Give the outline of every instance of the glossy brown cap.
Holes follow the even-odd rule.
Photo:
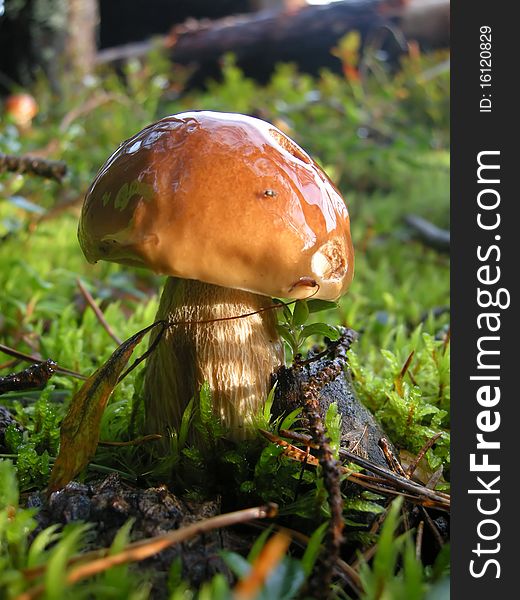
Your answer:
[[[106,260],[132,265],[147,266],[156,272],[275,297],[303,298],[315,293],[315,298],[336,299],[346,290],[353,276],[353,253],[346,205],[337,190],[320,167],[297,145],[273,125],[252,117],[235,114],[201,111],[169,116],[149,126],[122,144],[100,170],[86,196],[79,225],[79,241],[88,261]]]

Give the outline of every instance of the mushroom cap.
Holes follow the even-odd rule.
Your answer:
[[[85,256],[91,262],[103,260],[151,268],[155,272],[274,297],[336,299],[346,290],[353,277],[353,256],[348,213],[342,197],[322,169],[296,144],[277,128],[262,120],[244,115],[203,111],[193,111],[167,117],[147,127],[121,145],[99,171],[86,196],[79,224],[78,237]]]
[[[27,93],[19,93],[8,96],[5,102],[4,109],[6,115],[10,116],[17,125],[24,126],[30,124],[32,120],[38,112],[38,105],[33,96]]]

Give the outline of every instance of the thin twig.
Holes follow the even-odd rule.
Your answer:
[[[279,309],[283,307],[287,307],[300,301],[297,299],[285,302],[278,300],[270,306],[265,307],[249,312],[231,316],[198,320],[168,320],[166,324],[170,327],[181,325],[194,325],[209,324],[247,318],[267,311]],[[315,283],[316,289],[308,296],[302,299],[305,300],[310,300],[319,292],[320,286]],[[346,332],[351,332],[357,335],[356,333],[351,330],[344,328]]]
[[[329,361],[319,372],[308,380],[301,383],[301,393],[303,401],[303,414],[306,421],[314,443],[317,447],[317,456],[322,472],[324,483],[328,496],[328,502],[331,515],[325,541],[325,551],[320,569],[315,569],[310,581],[311,590],[316,598],[330,598],[330,586],[335,567],[340,555],[340,549],[343,542],[343,503],[340,485],[341,466],[334,456],[320,410],[319,395],[322,389],[342,372],[344,365],[339,362]]]
[[[344,370],[347,360],[347,352],[353,341],[357,339],[357,332],[343,327],[341,337],[335,342],[329,343],[326,352],[331,358],[313,375],[300,383],[303,408],[303,416],[310,432],[312,445],[316,448],[317,460],[322,470],[322,474],[331,516],[325,539],[325,551],[322,555],[320,568],[315,569],[309,583],[312,592],[316,598],[330,598],[330,586],[335,569],[340,556],[340,551],[343,540],[343,501],[341,493],[340,479],[343,468],[334,455],[322,416],[319,396],[324,387],[337,378]],[[293,369],[301,372],[307,364],[317,357],[305,361],[295,358]],[[307,449],[303,465],[310,456]]]
[[[433,473],[425,484],[425,488],[426,487],[430,489],[435,489],[443,474],[443,465],[440,465],[438,469]]]
[[[342,577],[352,589],[357,596],[361,596],[362,583],[358,573],[347,563],[341,559],[337,563],[337,575]],[[300,547],[304,550],[307,548],[310,541],[310,537],[299,531],[285,527],[283,528],[293,539],[293,543],[299,543]],[[282,529],[278,526],[275,526],[275,529]]]
[[[39,224],[53,219],[72,208],[81,206],[83,202],[83,196],[79,196],[76,194],[67,193],[62,195],[62,199],[56,202],[52,207],[48,209],[41,215],[36,218],[30,225],[30,230],[34,230]]]
[[[91,97],[81,105],[74,108],[64,115],[59,127],[59,132],[62,134],[66,133],[72,123],[80,117],[84,116],[104,104],[113,101],[121,101],[122,96],[118,96],[113,93],[102,92],[101,94]]]
[[[354,472],[346,467],[342,467],[342,473],[346,475],[347,479],[352,481],[363,487],[384,495],[401,496],[413,503],[446,511],[450,509],[450,496],[442,492],[432,490],[418,483],[407,479],[368,460],[344,450],[340,450],[340,454],[351,462],[377,474],[377,476]],[[307,464],[315,467],[319,464],[318,459],[313,455],[308,455],[302,450],[273,434],[264,430],[259,430],[268,440],[285,448],[284,454],[290,458],[302,462],[307,459]]]
[[[391,470],[399,475],[403,477],[409,478],[403,468],[400,462],[392,450],[388,441],[385,437],[379,439],[378,444],[382,451],[386,461]]]
[[[411,479],[420,462],[427,452],[441,436],[443,432],[439,432],[430,438],[424,445],[419,452],[415,458],[410,464],[406,470],[406,477]]]
[[[132,371],[142,362],[153,352],[160,341],[167,328],[167,322],[159,320],[155,322],[149,329],[158,325],[162,325],[161,329],[158,333],[156,337],[146,351],[141,356],[137,358],[127,370],[122,373],[118,379],[117,383],[121,382],[128,374]]]
[[[443,492],[432,490],[420,484],[400,476],[368,460],[351,453],[345,450],[341,450],[339,454],[346,457],[349,461],[377,474],[382,477],[387,485],[391,485],[397,489],[400,487],[404,490],[422,496],[440,504],[444,510],[449,510],[450,502],[450,495]]]
[[[438,528],[426,509],[423,507],[421,507],[424,517],[436,541],[439,548],[442,548],[444,545],[444,541],[440,532]]]
[[[416,350],[412,350],[405,362],[399,374],[396,378],[394,382],[394,386],[399,396],[403,397],[403,387],[402,383],[405,376],[408,371],[414,355]]]
[[[30,355],[20,352],[5,345],[0,343],[0,352],[14,357],[24,361],[35,363],[42,363],[46,361],[35,355]],[[58,366],[54,367],[56,372],[83,380],[87,380],[87,377],[75,371]]]
[[[95,314],[98,320],[102,326],[108,334],[115,342],[118,346],[122,344],[122,340],[116,335],[111,327],[106,320],[101,310],[90,293],[79,278],[77,278],[77,284],[84,298]]]
[[[67,171],[67,167],[64,162],[44,159],[39,157],[26,155],[20,156],[5,154],[0,152],[0,172],[8,172],[25,173],[52,179],[61,182]]]
[[[372,559],[376,552],[378,547],[377,544],[374,544],[363,550],[363,552],[359,552],[357,556],[350,564],[351,569],[357,573],[359,569],[361,564],[367,563]]]
[[[420,521],[418,527],[417,526],[416,543],[416,558],[419,562],[421,560],[422,550],[423,537],[424,529],[424,521]]]

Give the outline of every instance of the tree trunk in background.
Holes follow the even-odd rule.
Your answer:
[[[96,32],[99,22],[98,5],[97,0],[68,0],[68,13],[67,17],[68,23],[66,50],[68,62],[72,69],[81,74],[86,74],[92,71],[95,64],[97,51],[96,36]]]
[[[97,0],[26,0],[22,2],[5,2],[5,12],[0,18],[0,92],[7,93],[18,87],[28,87],[39,72],[43,72],[48,78],[55,91],[59,90],[60,74],[64,68],[84,74],[94,66],[96,54]]]

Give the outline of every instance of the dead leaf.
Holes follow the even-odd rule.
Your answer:
[[[48,487],[48,494],[62,488],[86,466],[94,455],[98,446],[101,421],[103,413],[109,398],[120,378],[122,372],[129,360],[134,349],[151,329],[159,325],[165,326],[163,322],[157,322],[140,331],[121,344],[104,364],[88,378],[79,391],[74,395],[67,413],[61,425],[60,449],[52,470]]]
[[[404,397],[404,392],[403,381],[412,361],[415,351],[414,349],[409,355],[406,360],[399,374],[394,381],[395,389],[400,397]]]

